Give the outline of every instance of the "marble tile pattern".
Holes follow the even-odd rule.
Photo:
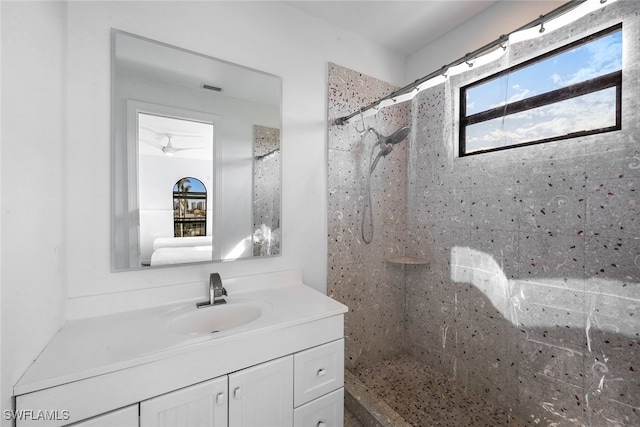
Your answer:
[[[254,154],[253,207],[254,234],[253,239],[253,256],[270,255],[276,255],[280,253],[281,186],[280,137],[280,129],[263,126],[255,125],[253,147]]]
[[[509,411],[488,402],[476,393],[464,389],[458,382],[411,356],[403,355],[360,369],[356,376],[364,386],[366,393],[375,397],[359,397],[371,400],[376,397],[388,405],[397,416],[388,422],[381,421],[379,425],[388,426],[403,426],[428,427],[432,426],[451,427],[471,426],[476,427],[523,427],[527,424],[510,415]]]
[[[347,367],[376,381],[404,376],[403,391],[388,391],[388,403],[413,405],[411,411],[422,414],[437,410],[439,398],[429,396],[440,387],[445,390],[453,380],[469,393],[499,408],[485,419],[466,419],[457,425],[502,425],[569,426],[640,426],[640,148],[640,15],[635,0],[619,0],[561,29],[509,47],[500,64],[490,64],[450,78],[445,84],[420,92],[407,110],[382,110],[371,123],[392,130],[404,123],[401,114],[406,113],[413,132],[396,164],[388,161],[375,179],[375,223],[379,232],[372,246],[361,244],[358,219],[361,207],[364,153],[354,126],[329,127],[329,292],[350,307],[347,325]],[[511,65],[623,21],[623,51],[622,130],[608,133],[459,158],[456,153],[456,103],[459,87]],[[382,83],[331,64],[329,82],[329,119],[349,113],[389,89]],[[394,266],[383,263],[384,256],[394,251],[429,260],[429,266]],[[394,357],[421,361],[409,375],[386,371],[385,364]],[[473,414],[479,404],[454,397],[455,406]],[[443,375],[442,384],[434,387],[424,367]],[[447,425],[443,420],[414,425]]]
[[[350,411],[345,411],[344,415],[343,426],[344,427],[363,427],[363,424],[359,421],[357,417],[353,415]]]
[[[401,415],[397,412],[378,395],[374,389],[365,384],[355,375],[350,370],[345,370],[345,413],[350,412],[364,427],[408,427],[410,426]],[[384,382],[382,375],[379,379]]]
[[[490,67],[451,78],[448,83],[420,93],[412,104],[412,124],[416,132],[410,147],[408,167],[407,255],[424,256],[432,262],[429,272],[419,266],[406,268],[406,322],[410,354],[529,425],[640,426],[640,218],[640,127],[637,121],[640,72],[640,20],[636,3],[621,0],[554,33],[509,48],[507,64],[535,56],[537,52],[579,38],[592,31],[623,21],[624,66],[621,131],[460,158],[454,152],[457,87],[497,71]]]
[[[376,141],[374,133],[358,131],[370,127],[387,136],[409,122],[408,105],[385,109],[376,116],[342,126],[336,126],[333,121],[362,107],[397,89],[384,82],[334,64],[329,64],[328,73],[329,90],[328,165],[328,291],[330,296],[347,305],[350,309],[345,318],[346,352],[346,367],[352,368],[358,365],[373,363],[394,355],[403,349],[406,341],[404,330],[404,276],[402,267],[384,262],[386,257],[402,254],[405,244],[406,188],[406,162],[408,140],[396,145],[391,153],[381,159],[371,176],[372,215],[374,227],[373,239],[369,245],[364,242],[361,235],[361,224],[366,195],[365,187],[372,149]]]

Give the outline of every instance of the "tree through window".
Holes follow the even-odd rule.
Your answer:
[[[173,188],[174,228],[174,237],[206,236],[207,190],[203,183],[196,178],[190,177],[184,177],[177,181]]]

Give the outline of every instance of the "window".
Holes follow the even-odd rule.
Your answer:
[[[622,28],[619,24],[514,67],[461,88],[460,95],[459,156],[463,156],[617,130],[621,129]]]
[[[206,236],[207,191],[203,183],[198,179],[191,177],[185,177],[177,181],[173,188],[174,226],[174,237]]]

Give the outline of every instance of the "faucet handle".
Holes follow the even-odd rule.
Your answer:
[[[222,281],[220,276],[219,273],[210,273],[209,282],[211,284],[209,285],[217,288],[222,287]]]
[[[211,273],[209,277],[209,300],[205,302],[197,303],[197,308],[207,307],[226,303],[226,300],[219,298],[223,296],[227,296],[227,291],[222,285],[221,276],[217,273]]]

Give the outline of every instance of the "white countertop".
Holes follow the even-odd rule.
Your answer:
[[[268,284],[266,288],[251,287],[247,290],[236,284],[230,287],[224,283],[229,293],[227,300],[229,305],[248,300],[258,300],[264,309],[262,316],[248,324],[215,334],[182,335],[170,331],[168,326],[176,314],[196,310],[196,300],[116,314],[67,321],[34,363],[15,386],[14,395],[20,395],[152,362],[277,330],[345,313],[347,307],[301,283],[288,283],[283,286]],[[209,307],[202,310],[216,310],[216,307]]]

